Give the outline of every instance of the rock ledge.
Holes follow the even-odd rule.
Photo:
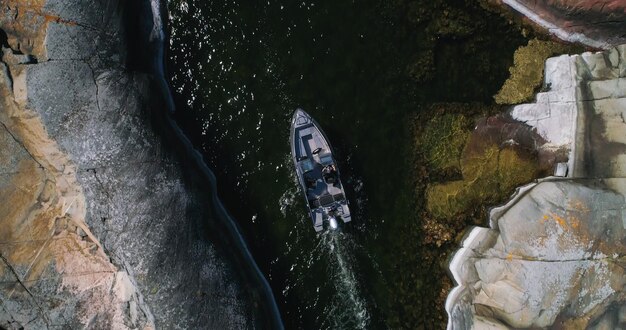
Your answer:
[[[449,294],[446,305],[449,318],[448,329],[497,329],[557,326],[567,328],[613,328],[626,326],[626,297],[624,293],[626,261],[626,145],[625,131],[626,93],[618,85],[626,81],[626,46],[619,46],[608,51],[552,58],[546,62],[544,92],[538,94],[535,103],[515,106],[510,111],[511,116],[532,126],[548,143],[541,148],[566,149],[569,155],[567,166],[559,166],[561,177],[550,177],[520,188],[507,204],[490,210],[490,228],[473,228],[467,234],[460,249],[451,259],[450,270],[457,285]]]

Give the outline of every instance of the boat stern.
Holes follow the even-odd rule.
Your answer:
[[[338,207],[338,212],[340,217],[344,223],[347,223],[351,221],[351,215],[348,204],[346,203],[341,203],[339,209]]]
[[[311,210],[311,216],[313,223],[314,228],[316,232],[319,232],[323,230],[323,224],[324,217],[323,210],[319,209],[313,209],[315,210]]]

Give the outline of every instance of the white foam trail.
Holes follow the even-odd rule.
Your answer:
[[[350,237],[342,233],[330,232],[323,233],[322,241],[323,245],[329,255],[330,267],[334,267],[329,272],[333,282],[337,291],[338,301],[330,306],[330,318],[331,328],[343,328],[347,326],[351,328],[364,329],[368,328],[370,317],[364,299],[361,297],[358,286],[358,282],[350,262],[352,255],[349,250]]]

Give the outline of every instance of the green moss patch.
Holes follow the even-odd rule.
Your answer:
[[[528,44],[517,49],[514,54],[514,64],[509,68],[510,75],[500,90],[494,97],[497,104],[516,104],[531,101],[539,88],[541,87],[543,80],[544,63],[549,57],[570,52],[579,52],[579,47],[564,44],[551,41],[544,41],[536,39],[531,39]]]
[[[511,194],[515,188],[533,180],[540,171],[536,160],[510,147],[500,148],[496,145],[491,145],[480,155],[472,157],[467,157],[462,160],[462,171],[463,179],[459,180],[432,184],[428,186],[426,193],[426,209],[434,217],[440,219],[453,219],[464,213],[471,213],[475,208],[500,202]]]
[[[471,122],[464,114],[444,114],[431,118],[426,124],[424,129],[418,137],[416,143],[421,146],[421,150],[430,167],[444,170],[451,169],[460,169],[460,159],[461,153],[470,133]]]

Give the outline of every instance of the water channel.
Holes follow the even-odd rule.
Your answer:
[[[419,223],[416,201],[411,128],[415,114],[435,102],[491,102],[491,97],[506,77],[514,50],[524,39],[500,27],[509,25],[497,15],[489,14],[477,5],[459,4],[470,16],[490,15],[474,34],[499,29],[493,36],[473,39],[473,44],[485,49],[473,52],[466,39],[434,41],[408,13],[421,5],[422,1],[269,1],[265,2],[170,0],[168,4],[170,33],[168,69],[177,109],[176,118],[215,171],[222,200],[238,222],[257,262],[271,284],[287,329],[360,329],[419,326],[442,325],[424,321],[442,313],[443,306],[431,306],[440,289],[436,284],[445,274],[437,263],[419,263],[419,232],[406,232]],[[336,152],[353,214],[353,223],[342,231],[316,234],[307,215],[289,154],[289,127],[292,114],[297,107],[303,108],[315,118],[326,132]],[[409,72],[427,52],[436,52],[428,67],[434,78],[419,82]],[[408,307],[397,308],[397,301],[406,301],[405,296],[410,297]],[[406,285],[395,282],[405,278]],[[404,293],[407,287],[416,293]]]

